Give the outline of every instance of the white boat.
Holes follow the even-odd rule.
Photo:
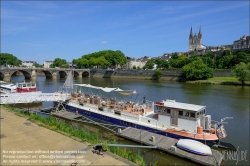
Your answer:
[[[16,85],[11,83],[8,83],[1,81],[0,88],[0,93],[8,94],[17,93],[42,93],[42,91],[38,90],[37,91],[36,83],[30,82],[17,83]]]
[[[198,141],[193,140],[189,139],[180,139],[177,144],[177,147],[184,150],[197,154],[207,156],[212,156],[212,152],[210,147]]]
[[[142,101],[134,102],[131,99],[128,95],[136,95],[137,100],[138,93],[134,90],[124,90],[117,87],[111,88],[94,86],[89,84],[73,84],[77,87],[75,89],[71,94],[71,99],[63,104],[66,110],[76,113],[76,112],[86,117],[109,123],[113,125],[125,127],[132,127],[156,133],[177,139],[189,139],[196,140],[211,146],[215,144],[221,139],[227,136],[223,125],[211,124],[211,116],[206,114],[206,106],[177,102],[174,100],[163,100],[160,102],[154,102],[147,100],[145,95]],[[69,75],[63,87],[73,89],[72,75]],[[123,100],[119,100],[114,97],[109,97],[113,94],[118,94],[123,96]]]

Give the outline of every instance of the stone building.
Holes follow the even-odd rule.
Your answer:
[[[55,61],[45,61],[44,64],[44,68],[50,68],[50,65]]]
[[[139,68],[143,68],[143,67],[146,63],[146,62],[139,59],[138,59],[127,57],[127,63],[126,64],[122,66],[122,68],[127,69],[133,69],[134,65],[137,69],[139,66]]]
[[[22,64],[22,66],[31,67],[35,65],[36,61],[23,61]]]
[[[250,36],[245,36],[245,35],[238,40],[234,41],[233,46],[233,51],[244,51],[249,50],[250,46]]]
[[[205,49],[206,47],[202,45],[202,36],[201,27],[200,27],[198,35],[195,33],[193,36],[192,27],[191,28],[189,38],[189,51],[193,51],[198,50]]]

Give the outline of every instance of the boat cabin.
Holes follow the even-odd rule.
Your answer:
[[[36,92],[37,91],[36,88],[36,84],[31,82],[29,83],[24,83],[26,82],[22,83],[17,83],[16,88],[17,86],[16,91],[17,93],[28,92]]]
[[[206,111],[206,107],[205,106],[190,104],[177,102],[174,100],[165,100],[167,101],[157,102],[155,104],[158,112],[158,120],[159,122],[171,127],[197,133],[197,127],[201,125],[204,129],[210,127],[209,120],[212,120],[208,118],[207,119],[207,124],[206,121],[205,115]]]
[[[0,87],[0,93],[8,94],[13,93],[17,92],[16,91],[16,85],[7,83],[3,84],[1,84]]]

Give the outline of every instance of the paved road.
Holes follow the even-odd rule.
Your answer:
[[[14,113],[7,110],[1,106],[1,161],[1,165],[70,165],[73,163],[78,162],[77,166],[82,165],[130,165],[132,163],[108,152],[103,156],[92,153],[92,146],[87,143],[82,143],[63,135],[45,128],[26,120],[25,118],[14,115]]]

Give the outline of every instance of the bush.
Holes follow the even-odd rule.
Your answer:
[[[243,85],[246,83],[244,82],[250,79],[250,63],[246,64],[242,62],[239,63],[239,64],[235,66],[235,69],[233,69],[233,73],[238,79],[242,84]]]
[[[183,76],[188,80],[192,80],[212,78],[213,76],[213,69],[208,67],[204,63],[201,59],[198,59],[186,65],[182,68]]]
[[[161,77],[162,73],[161,70],[157,69],[154,74],[154,75],[157,80]]]

